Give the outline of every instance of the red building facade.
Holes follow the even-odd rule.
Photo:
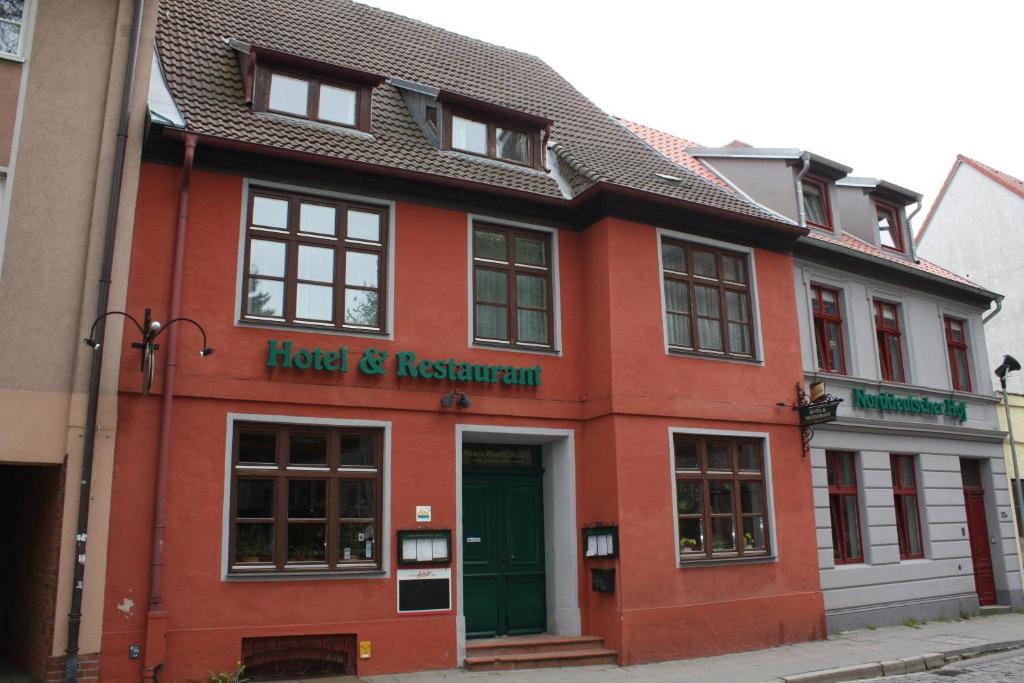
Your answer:
[[[259,35],[264,46],[208,44],[212,64],[239,84],[216,95],[245,113],[235,132],[220,132],[185,77],[188,58],[173,36],[205,41],[186,21],[187,2],[162,23],[161,61],[183,121],[151,127],[137,206],[127,309],[199,321],[216,353],[200,358],[201,338],[183,323],[162,332],[151,396],[141,395],[132,334],[124,346],[101,671],[109,680],[184,680],[245,663],[257,674],[290,658],[334,658],[362,675],[459,666],[482,636],[529,634],[600,637],[611,657],[624,664],[719,653],[823,637],[811,480],[792,401],[801,371],[789,245],[801,232],[699,178],[675,178],[679,171],[585,101],[564,108],[578,94],[533,58],[478,43],[501,65],[539,73],[528,96],[488,90],[498,78],[482,67],[478,85],[443,81],[445,60],[461,60],[465,39],[430,28],[447,53],[432,56],[437,70],[311,54],[265,28],[244,34],[226,4],[213,3],[221,35]],[[359,114],[344,144],[390,145],[396,108],[415,134],[420,96],[439,103],[440,144],[424,152],[437,166],[419,170],[398,156],[386,163],[345,150],[325,154],[302,146],[330,126],[247,109],[244,94],[275,109],[271,79],[277,68],[319,90],[319,120],[334,116],[332,83],[357,84]],[[424,26],[356,4],[330,19],[338,31],[370,21],[382,42],[401,42]],[[488,143],[479,160],[466,153],[477,131]],[[433,90],[397,78],[434,79]],[[259,142],[256,130],[274,130],[281,136]],[[526,131],[509,149],[507,131]],[[282,131],[305,133],[294,145]]]

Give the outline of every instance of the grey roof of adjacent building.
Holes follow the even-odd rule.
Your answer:
[[[901,198],[907,203],[920,202],[923,198],[922,194],[882,179],[863,177],[848,176],[835,182],[837,186],[859,187],[870,193],[879,193]]]
[[[334,160],[357,162],[367,169],[388,169],[526,193],[547,201],[569,201],[597,185],[617,186],[655,198],[675,200],[699,212],[730,216],[755,225],[790,226],[754,203],[673,164],[630,133],[537,57],[473,39],[369,6],[343,0],[164,0],[160,7],[157,39],[166,85],[184,120],[184,129],[194,134]],[[228,40],[293,54],[298,57],[380,76],[383,81],[373,89],[371,134],[255,111],[246,102],[236,52]],[[398,87],[409,85],[459,94],[475,100],[552,121],[548,165],[557,165],[558,177],[547,169],[534,169],[439,149],[430,143],[412,117]],[[665,182],[664,175],[679,177],[679,182]]]
[[[852,172],[852,168],[823,156],[797,148],[765,148],[734,146],[724,147],[692,147],[687,150],[692,156],[700,158],[748,158],[798,160],[807,157],[811,163],[832,170],[837,177],[842,177]]]

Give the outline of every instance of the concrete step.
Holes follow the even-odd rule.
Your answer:
[[[526,653],[568,651],[599,648],[603,647],[603,639],[599,636],[562,636],[542,634],[527,636],[516,636],[469,640],[466,645],[467,657],[488,656],[506,654],[521,654]]]
[[[465,667],[471,671],[489,671],[546,668],[574,666],[616,665],[618,652],[603,647],[536,652],[525,652],[518,654],[499,654],[479,656],[466,656]]]
[[[980,612],[981,616],[990,616],[1000,614],[1007,614],[1011,612],[1011,607],[1004,605],[989,605],[985,606],[980,606]]]

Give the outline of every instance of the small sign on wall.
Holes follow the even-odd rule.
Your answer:
[[[451,569],[445,568],[398,570],[397,574],[398,594],[398,613],[432,611],[445,611],[451,609]]]
[[[416,523],[426,523],[431,522],[432,516],[432,506],[428,505],[417,505],[415,509]]]

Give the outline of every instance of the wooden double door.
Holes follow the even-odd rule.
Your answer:
[[[463,595],[467,638],[543,633],[546,628],[543,486],[538,453],[530,455],[529,465],[467,466],[463,473]]]

